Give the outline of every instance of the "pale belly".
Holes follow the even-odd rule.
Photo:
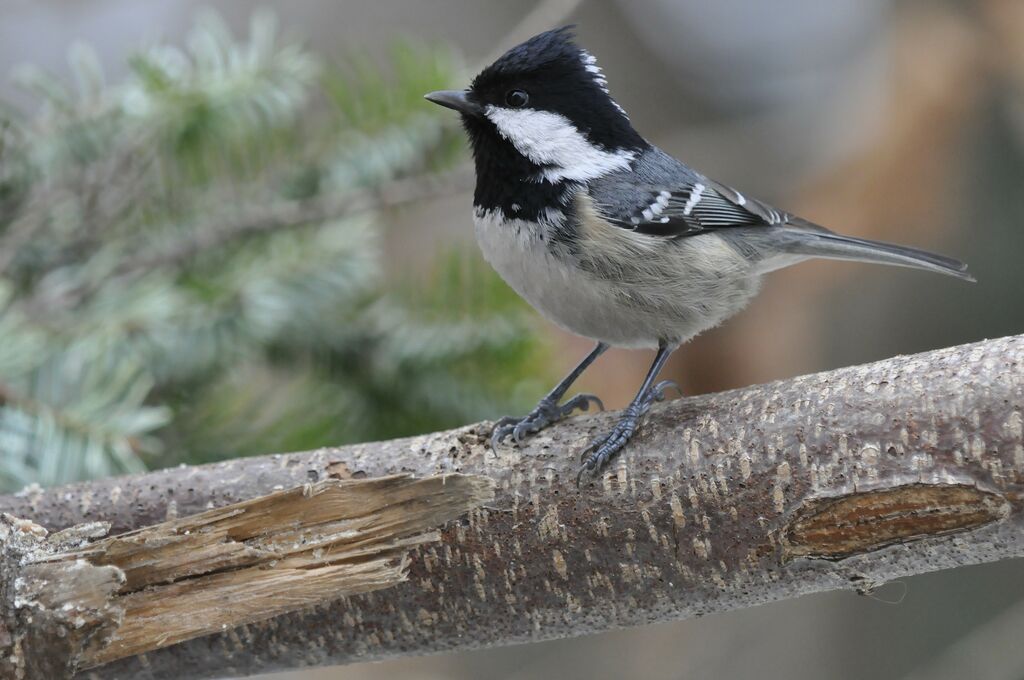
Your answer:
[[[718,324],[741,309],[756,292],[759,278],[742,274],[748,269],[741,257],[715,236],[688,239],[677,247],[664,248],[662,243],[644,255],[643,266],[637,266],[638,261],[622,262],[622,266],[583,267],[571,259],[553,257],[546,244],[522,222],[496,223],[485,216],[475,219],[477,239],[485,259],[514,290],[553,323],[573,333],[621,347],[652,348],[660,344],[677,345]]]

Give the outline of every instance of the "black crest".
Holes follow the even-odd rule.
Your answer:
[[[576,44],[571,25],[542,33],[511,49],[484,70],[474,79],[470,89],[472,98],[481,105],[505,106],[507,92],[519,88],[529,94],[528,108],[557,113],[567,118],[593,143],[609,150],[646,148],[647,143],[631,126],[627,116],[609,95],[604,77],[596,65],[594,58]]]
[[[531,71],[551,65],[558,65],[574,67],[581,64],[581,49],[575,44],[573,31],[574,27],[570,25],[538,34],[525,42],[511,49],[476,76],[470,89],[485,89],[496,81],[529,75]]]

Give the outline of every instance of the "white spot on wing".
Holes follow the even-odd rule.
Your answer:
[[[683,214],[688,216],[700,200],[705,187],[702,183],[696,183],[693,188],[687,201],[684,207]]]
[[[672,195],[669,191],[660,191],[655,201],[641,212],[645,220],[652,221],[654,217],[659,216],[668,205]],[[669,218],[663,218],[660,222],[667,222]]]
[[[487,107],[485,114],[496,126],[500,134],[514,145],[517,150],[537,165],[546,166],[541,174],[542,178],[552,182],[563,180],[585,181],[599,177],[613,171],[627,168],[636,154],[627,150],[608,151],[592,143],[564,116],[552,112],[528,109],[511,109],[492,106]]]
[[[738,205],[742,206],[746,204],[746,199],[740,192],[736,191],[736,201]]]

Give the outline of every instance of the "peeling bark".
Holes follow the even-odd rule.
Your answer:
[[[783,531],[784,554],[787,558],[806,557],[838,559],[875,550],[893,544],[970,530],[1006,517],[1010,510],[1009,502],[1000,494],[986,491],[971,486],[945,483],[933,484],[916,483],[872,491],[864,491],[822,500],[809,500],[795,512],[795,516]]]
[[[0,678],[69,678],[75,670],[97,666],[201,636],[262,621],[274,616],[346,596],[394,586],[405,580],[409,549],[439,540],[436,528],[493,497],[489,479],[455,474],[414,479],[406,475],[351,481],[324,480],[103,539],[109,525],[93,522],[50,535],[37,524],[5,514],[0,517],[2,620],[6,637],[0,641]]]
[[[1024,555],[1024,335],[957,347],[661,405],[652,411],[634,440],[606,471],[577,490],[573,484],[577,454],[592,436],[609,427],[614,414],[574,419],[539,434],[521,448],[488,449],[488,424],[407,439],[240,460],[47,490],[33,489],[0,500],[0,509],[56,527],[103,519],[122,531],[162,520],[169,511],[196,512],[333,475],[357,477],[407,472],[419,475],[458,472],[489,476],[496,484],[495,500],[441,531],[441,542],[411,550],[408,581],[393,588],[349,597],[95,668],[88,678],[205,678],[533,641],[700,615],[829,589],[869,590],[873,585],[912,574]]]

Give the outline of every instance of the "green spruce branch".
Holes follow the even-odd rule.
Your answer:
[[[69,51],[70,83],[30,66],[17,69],[16,78],[34,97],[38,108],[28,113],[0,105],[0,490],[35,482],[46,485],[185,462],[312,447],[442,428],[509,409],[523,389],[518,377],[537,369],[538,354],[513,295],[473,256],[453,256],[435,263],[431,274],[397,278],[386,270],[379,248],[393,208],[467,187],[461,137],[422,103],[421,93],[447,85],[457,77],[458,63],[445,49],[399,44],[385,65],[357,54],[329,63],[280,33],[271,15],[255,14],[246,39],[235,39],[219,16],[203,13],[180,47],[158,43],[132,57],[126,78],[111,83],[91,48],[78,44]]]

